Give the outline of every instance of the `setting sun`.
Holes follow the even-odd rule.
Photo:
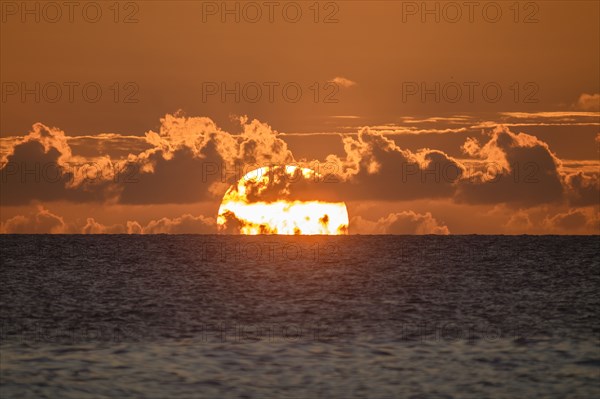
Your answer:
[[[231,231],[246,235],[269,234],[296,235],[336,235],[347,234],[348,226],[348,213],[344,202],[327,202],[316,200],[305,201],[297,200],[288,200],[284,194],[289,192],[284,188],[280,193],[280,197],[266,201],[259,198],[270,192],[273,186],[284,187],[299,180],[309,180],[319,175],[311,169],[292,166],[283,167],[263,167],[248,173],[235,184],[228,189],[219,208],[217,223],[220,231]],[[258,200],[252,199],[256,196]]]

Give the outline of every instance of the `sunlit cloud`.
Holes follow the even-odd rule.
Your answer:
[[[338,76],[334,78],[330,81],[332,82],[339,86],[344,88],[348,88],[356,85],[357,83],[351,80],[344,77],[340,77]]]
[[[473,119],[473,116],[463,115],[454,115],[456,116],[446,117],[439,116],[433,117],[423,118],[405,117],[401,118],[403,123],[412,124],[437,123],[447,123],[464,124]]]
[[[19,234],[64,234],[69,232],[69,228],[62,217],[51,212],[47,209],[40,205],[38,205],[31,213],[24,215],[17,215],[0,224],[0,233]]]
[[[586,111],[600,111],[600,93],[590,94],[584,93],[580,95],[580,96],[575,106],[578,110],[579,109]]]
[[[595,122],[591,121],[591,122],[549,122],[503,122],[502,125],[509,127],[541,127],[560,126],[564,127],[579,126],[600,126],[600,122]],[[474,130],[479,129],[490,129],[494,128],[498,126],[498,122],[494,121],[485,121],[471,126],[468,128]]]
[[[451,233],[448,227],[440,223],[433,217],[431,213],[420,214],[413,211],[402,211],[404,212],[392,213],[375,221],[372,221],[359,216],[354,217],[351,222],[351,234],[416,234],[421,235],[428,234],[447,235]]]
[[[546,118],[556,119],[567,118],[596,118],[600,117],[600,112],[569,111],[552,111],[550,112],[500,112],[500,114],[506,116],[514,118],[523,119]]]
[[[376,131],[385,135],[409,135],[432,134],[440,134],[459,133],[463,133],[468,131],[468,129],[464,127],[458,128],[453,128],[437,129],[433,128],[427,129],[419,129],[414,127],[392,126],[380,125],[378,126],[369,126],[369,129]]]
[[[546,217],[543,222],[546,231],[562,234],[588,234],[592,232],[596,234],[600,234],[600,222],[597,214],[591,214],[580,209],[571,209],[569,211]]]

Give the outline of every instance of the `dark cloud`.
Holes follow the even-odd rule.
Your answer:
[[[373,132],[366,128],[360,131],[356,139],[349,137],[344,138],[346,156],[343,160],[331,155],[327,161],[333,165],[340,165],[340,190],[344,194],[344,198],[362,200],[406,200],[420,198],[436,198],[451,197],[455,189],[455,184],[465,172],[464,166],[441,151],[425,149],[415,153],[400,148],[394,142],[377,132]]]
[[[565,176],[565,181],[567,194],[569,201],[569,203],[575,206],[587,206],[600,204],[600,188],[599,175],[597,174],[592,175],[581,172],[576,173]]]
[[[224,211],[220,216],[220,220],[222,221],[219,226],[219,232],[225,234],[239,234],[242,228],[246,224],[242,220],[237,217],[234,212],[228,211]]]
[[[21,205],[35,200],[48,201],[66,200],[76,202],[103,201],[128,204],[190,203],[221,197],[229,185],[239,179],[248,168],[274,163],[283,164],[294,160],[286,144],[270,127],[255,120],[250,122],[245,117],[240,120],[244,132],[235,135],[222,131],[208,118],[184,116],[177,114],[162,117],[159,132],[149,131],[143,140],[150,148],[138,153],[129,153],[127,157],[113,160],[107,156],[89,157],[73,156],[69,141],[62,131],[37,123],[31,132],[22,139],[9,143],[2,156],[2,203],[6,205]],[[108,139],[116,139],[111,134]]]
[[[564,188],[559,170],[560,166],[560,161],[550,150],[547,144],[530,135],[522,133],[516,134],[503,127],[498,127],[491,133],[489,142],[482,146],[475,140],[468,140],[463,147],[467,154],[481,158],[485,170],[475,171],[466,178],[461,180],[457,188],[456,201],[474,204],[486,203],[491,204],[504,203],[513,204],[517,206],[533,206],[546,203],[559,202],[564,200]]]
[[[110,191],[104,191],[109,182],[95,177],[96,173],[103,174],[100,166],[89,168],[90,164],[72,156],[71,151],[63,131],[56,129],[49,128],[39,123],[34,125],[32,131],[22,140],[15,143],[4,159],[0,172],[2,187],[0,198],[3,205],[15,205],[24,204],[34,201],[50,201],[63,200],[83,202],[104,200]],[[82,179],[83,173],[89,173],[90,179]]]
[[[195,157],[189,148],[175,150],[171,159],[165,159],[161,150],[149,155],[146,161],[153,165],[153,171],[146,172],[137,164],[132,164],[128,180],[123,185],[119,200],[123,204],[151,204],[174,203],[191,203],[213,198],[215,196],[210,191],[211,184],[220,181],[221,176],[219,172],[212,173],[223,164],[217,153],[205,158]]]

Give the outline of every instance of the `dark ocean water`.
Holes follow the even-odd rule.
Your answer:
[[[1,371],[0,398],[86,398],[107,397],[172,398],[181,397],[232,398],[383,398],[402,397],[425,398],[566,398],[600,398],[600,241],[598,237],[522,236],[390,236],[296,237],[272,236],[24,236],[0,236],[2,254],[0,271]]]

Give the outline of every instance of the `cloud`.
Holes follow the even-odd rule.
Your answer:
[[[359,131],[357,138],[349,137],[343,137],[345,157],[340,158],[331,154],[327,159],[332,174],[336,174],[341,182],[336,189],[341,193],[343,198],[364,200],[368,199],[389,200],[402,200],[420,198],[428,198],[451,197],[454,190],[454,184],[464,172],[464,166],[459,162],[441,151],[426,149],[415,152],[402,149],[396,145],[394,141],[385,137],[382,133],[372,131],[368,128],[364,128]]]
[[[4,223],[0,224],[0,232],[7,234],[64,234],[69,232],[69,228],[65,223],[63,218],[52,213],[47,209],[39,205],[36,212],[33,212],[27,215],[18,215],[9,219]]]
[[[335,201],[398,201],[424,199],[448,199],[460,204],[507,204],[517,209],[551,203],[567,203],[573,206],[590,206],[598,204],[599,178],[594,165],[563,164],[546,143],[531,134],[511,132],[507,126],[497,127],[488,133],[485,140],[467,139],[462,150],[471,159],[459,160],[442,151],[427,148],[411,151],[400,147],[382,132],[367,127],[361,129],[354,135],[339,135],[343,148],[342,155],[330,155],[316,165],[313,160],[297,160],[282,136],[267,124],[244,117],[239,118],[241,132],[234,134],[222,130],[208,117],[189,117],[178,113],[161,118],[158,131],[148,131],[142,139],[128,137],[124,141],[114,134],[103,134],[105,140],[115,140],[117,148],[126,146],[129,141],[137,143],[132,147],[133,152],[121,158],[111,158],[109,154],[84,157],[74,152],[69,143],[94,140],[89,135],[75,140],[60,130],[36,123],[27,135],[2,141],[1,166],[2,189],[0,195],[2,205],[23,205],[37,201],[45,202],[64,201],[78,203],[96,202],[106,204],[180,204],[220,201],[228,187],[248,172],[262,166],[292,164],[314,168],[324,178],[317,184],[302,179],[276,188],[272,195],[289,194],[292,199]],[[427,133],[422,129],[411,127],[402,133]],[[93,220],[87,228],[91,231],[100,228],[98,220]],[[144,226],[124,226],[120,231],[139,230]]]
[[[357,83],[349,79],[342,77],[338,77],[340,76],[334,78],[330,81],[332,82],[339,86],[344,88],[348,88],[356,85]]]
[[[36,122],[29,134],[21,138],[3,142],[2,163],[0,170],[3,187],[1,198],[3,205],[22,205],[37,200],[45,201],[104,202],[129,204],[188,203],[214,199],[222,195],[228,186],[241,177],[251,167],[257,168],[265,164],[283,164],[295,161],[286,143],[269,125],[243,117],[239,119],[243,132],[236,135],[220,130],[211,119],[203,117],[186,117],[179,113],[162,117],[159,132],[148,131],[144,139],[149,148],[138,153],[129,153],[126,158],[112,160],[109,156],[87,157],[73,156],[67,137],[63,131]],[[139,142],[134,148],[140,148]]]
[[[575,106],[578,109],[586,111],[600,111],[600,93],[590,94],[584,93],[580,95],[580,96]]]
[[[2,154],[2,164],[0,168],[0,177],[3,188],[0,194],[0,198],[3,205],[17,205],[29,203],[33,201],[46,201],[65,200],[82,202],[95,201],[103,201],[112,195],[109,186],[115,174],[115,170],[119,169],[118,163],[114,163],[107,157],[99,157],[93,162],[72,154],[68,141],[64,132],[56,128],[51,128],[39,123],[35,123],[28,135],[14,141],[12,146]]]
[[[472,204],[483,203],[508,203],[520,206],[532,206],[545,203],[558,202],[564,200],[562,177],[559,171],[561,167],[561,162],[549,148],[547,144],[534,136],[523,133],[514,134],[507,127],[499,126],[491,132],[489,141],[482,145],[475,139],[468,139],[463,146],[463,151],[470,156],[479,158],[485,170],[475,170],[470,173],[467,179],[462,179],[458,185],[455,200]]]
[[[581,211],[577,210],[573,210],[565,213],[558,214],[550,218],[546,219],[547,222],[551,227],[569,231],[576,230],[580,229],[584,227],[586,223],[586,217]]]
[[[367,127],[361,129],[354,135],[339,135],[343,148],[341,155],[329,155],[324,162],[296,158],[282,136],[267,124],[244,117],[239,118],[241,132],[234,134],[221,130],[210,118],[185,116],[179,113],[162,117],[159,129],[147,132],[143,139],[145,147],[135,138],[134,152],[116,160],[107,155],[83,157],[70,146],[73,141],[62,130],[37,123],[27,135],[2,141],[2,189],[0,195],[3,207],[33,203],[59,201],[74,203],[101,202],[106,210],[113,205],[219,203],[228,187],[246,173],[260,166],[290,164],[314,168],[320,178],[280,179],[274,175],[271,185],[264,190],[249,186],[246,193],[250,201],[271,201],[282,198],[304,201],[353,202],[372,201],[387,204],[397,201],[443,200],[458,206],[487,205],[495,207],[502,203],[510,211],[496,219],[499,231],[519,233],[598,233],[597,209],[600,197],[600,182],[597,162],[581,161],[562,162],[545,142],[530,134],[513,132],[507,126],[498,126],[479,139],[467,138],[462,147],[467,159],[457,159],[440,150],[425,148],[412,151],[399,146],[382,132]],[[89,233],[169,234],[186,233],[215,234],[217,230],[215,219],[187,214],[173,218],[134,220],[103,224],[102,215],[86,215],[69,223],[43,206],[33,212],[9,218],[2,223],[0,230],[5,233]],[[448,234],[450,229],[431,215],[430,210],[440,217],[439,210],[410,207],[422,213],[410,211],[392,213],[374,222],[357,215],[349,222],[350,233],[405,234]],[[113,134],[103,136],[125,147],[128,139],[121,141]],[[131,174],[123,173],[127,165],[134,166]]]
[[[109,226],[104,225],[95,221],[95,218],[88,218],[84,227],[82,228],[81,233],[86,234],[123,234],[127,233],[127,229],[123,225],[117,224]]]
[[[137,221],[127,221],[125,225],[117,224],[107,226],[97,222],[92,218],[87,218],[87,222],[81,232],[85,234],[216,234],[216,226],[214,218],[208,218],[201,215],[195,216],[189,214],[185,214],[179,217],[171,218],[164,217],[156,220],[151,220],[144,227]]]
[[[143,229],[141,225],[136,221],[127,221],[126,226],[128,235],[129,234],[141,234],[143,233]]]
[[[600,202],[600,181],[597,170],[595,174],[588,174],[581,172],[574,173],[566,175],[564,181],[565,179],[566,190],[569,203],[575,206],[581,206],[598,205]]]
[[[509,127],[575,127],[579,127],[600,126],[600,123],[595,121],[577,122],[566,121],[564,122],[530,122],[520,123],[506,122],[502,122],[502,126]],[[496,128],[498,126],[498,122],[494,121],[484,121],[473,125],[468,128],[472,130]]]
[[[566,121],[571,121],[575,119],[581,119],[598,118],[598,112],[567,111],[544,111],[542,112],[500,112],[500,114],[509,117],[519,119],[536,119],[540,118],[549,119],[554,119]]]
[[[77,220],[69,223],[65,222],[64,218],[51,212],[42,206],[37,206],[35,210],[25,215],[17,215],[0,224],[0,233],[5,234],[217,234],[216,219],[202,216],[202,215],[195,216],[188,214],[173,218],[164,217],[156,220],[151,220],[144,226],[138,221],[128,221],[123,224],[118,223],[109,225],[104,224],[91,217],[86,218],[85,225]]]
[[[203,216],[195,216],[188,214],[186,214],[179,217],[171,219],[169,218],[163,218],[149,222],[141,231],[144,234],[216,234],[216,227],[215,220],[211,218],[207,218]]]
[[[464,127],[458,128],[450,128],[438,129],[434,128],[424,129],[420,129],[413,126],[409,126],[385,125],[381,125],[379,126],[371,126],[369,127],[371,131],[376,131],[383,134],[387,136],[394,135],[409,135],[432,134],[464,133],[468,131],[468,129]]]
[[[108,156],[114,159],[127,158],[129,154],[138,154],[151,148],[152,146],[144,136],[121,135],[116,133],[100,133],[95,135],[67,136],[67,141],[73,153],[80,155],[88,159],[93,159],[100,155]]]
[[[359,216],[352,218],[350,225],[350,234],[395,234],[399,235],[408,234],[415,234],[419,235],[428,234],[434,234],[445,235],[450,234],[448,227],[440,223],[428,212],[421,214],[411,211],[405,211],[397,213],[390,213],[387,217],[383,217],[376,221],[367,220]]]
[[[285,164],[294,161],[293,156],[286,143],[269,125],[243,117],[239,119],[243,130],[241,134],[235,135],[220,130],[209,118],[197,117],[185,117],[181,115],[168,115],[161,119],[161,126],[158,133],[151,131],[146,134],[148,142],[153,144],[154,148],[130,159],[138,166],[139,173],[135,182],[125,186],[120,197],[120,202],[130,204],[153,203],[189,203],[205,200],[215,200],[223,195],[228,186],[240,178],[247,172],[266,164]]]
[[[553,216],[549,216],[544,219],[543,224],[547,231],[560,234],[600,234],[600,224],[597,212],[592,215],[587,214],[583,209],[572,209],[563,213],[559,213]]]
[[[454,124],[465,124],[470,122],[474,117],[467,115],[456,115],[448,117],[439,116],[424,118],[415,118],[410,116],[402,117],[401,119],[403,123],[414,124],[424,124],[422,123],[433,124],[445,123]]]
[[[522,210],[520,210],[512,214],[505,225],[505,227],[509,232],[513,232],[522,233],[531,231],[533,229],[534,225],[528,213]]]

